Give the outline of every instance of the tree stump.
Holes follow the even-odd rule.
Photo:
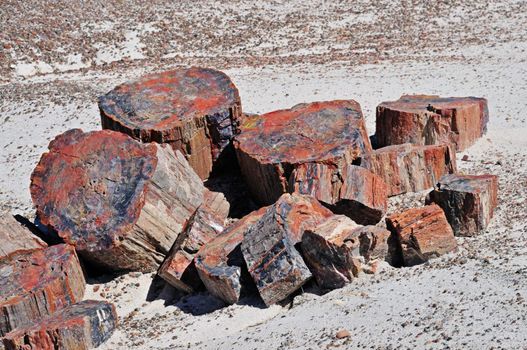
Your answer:
[[[30,349],[51,350],[55,349],[72,350],[88,350],[97,347],[109,339],[117,325],[118,319],[114,306],[108,302],[100,301],[86,300],[70,306],[60,311],[49,317],[43,319],[30,326],[20,328],[7,334],[3,340],[6,350],[25,350]]]
[[[69,245],[61,244],[33,251],[16,253],[0,260],[0,337],[18,327],[22,327],[37,319],[51,314],[81,300],[84,294],[85,286],[85,279],[74,248]]]
[[[405,266],[411,266],[423,263],[432,258],[437,257],[457,249],[457,244],[452,230],[441,208],[434,204],[428,206],[410,209],[398,214],[390,215],[386,220],[388,229],[398,237],[403,260]]]
[[[184,154],[192,167],[202,179],[207,179],[215,162],[221,162],[222,158],[234,157],[232,150],[228,147],[232,138],[237,132],[239,124],[242,118],[241,103],[238,91],[227,75],[219,71],[206,68],[193,67],[173,70],[157,74],[147,75],[136,81],[120,85],[99,99],[99,105],[103,129],[110,129],[122,132],[145,142],[167,143]]]
[[[0,216],[0,260],[16,252],[25,251],[29,251],[44,248],[48,245],[38,237],[33,234],[26,228],[17,222],[13,216],[6,214]]]
[[[442,98],[438,96],[416,95],[404,95],[398,101],[383,102],[377,107],[376,128],[375,138],[377,145],[381,147],[398,144],[409,143],[421,145],[429,145],[445,143],[453,143],[457,151],[462,151],[471,145],[486,132],[489,118],[486,99],[473,97],[456,97]]]
[[[384,147],[373,151],[362,158],[360,164],[382,178],[388,186],[388,195],[391,196],[409,192],[415,192],[431,188],[443,175],[456,172],[456,167],[455,154],[448,145],[434,145],[422,146],[407,144]]]
[[[306,163],[320,163],[340,168],[366,153],[371,152],[371,148],[360,106],[356,101],[341,101],[317,102],[306,104],[301,104],[287,110],[280,110],[259,116],[247,117],[240,127],[241,133],[236,136],[234,143],[240,167],[250,190],[258,201],[264,205],[271,205],[284,193],[292,191],[289,187],[291,173],[299,166]],[[332,186],[325,184],[320,190],[326,196],[331,197]]]
[[[41,222],[53,229],[68,243],[72,244],[83,258],[110,270],[135,270],[147,272],[156,270],[182,230],[186,222],[203,201],[204,186],[199,178],[190,167],[182,154],[162,145],[141,143],[124,134],[108,130],[83,133],[81,129],[74,129],[56,137],[50,144],[48,153],[43,154],[31,177],[31,195]]]
[[[444,175],[439,181],[435,189],[429,193],[426,199],[427,204],[435,203],[442,208],[456,236],[473,236],[485,229],[490,222],[497,204],[498,178],[496,175],[452,175]]]

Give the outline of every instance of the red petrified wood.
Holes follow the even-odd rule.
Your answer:
[[[252,193],[259,202],[266,205],[272,204],[284,193],[293,191],[289,184],[296,181],[290,178],[292,172],[302,164],[313,163],[327,165],[316,169],[327,173],[319,174],[318,194],[322,198],[331,198],[334,190],[332,183],[327,181],[344,166],[363,154],[371,151],[371,146],[365,127],[365,123],[359,104],[353,100],[341,101],[316,102],[298,105],[290,109],[277,111],[258,116],[246,118],[240,127],[241,132],[234,141],[241,170]]]
[[[49,317],[39,320],[36,324],[18,329],[7,334],[3,340],[6,350],[27,350],[29,349],[50,350],[60,349],[65,350],[86,350],[94,348],[100,345],[109,339],[117,325],[118,318],[114,306],[108,302],[100,301],[86,300],[66,308]]]
[[[74,245],[78,252],[88,260],[113,270],[132,270],[151,271],[156,270],[168,252],[186,222],[203,201],[204,186],[199,178],[190,167],[182,154],[162,145],[141,143],[124,134],[108,130],[83,133],[80,129],[74,129],[56,137],[50,144],[48,153],[43,154],[31,177],[31,195],[41,221],[55,230],[67,242]]]
[[[73,246],[62,244],[38,250],[13,254],[0,260],[0,337],[18,327],[24,326],[32,321],[51,314],[81,300],[84,294],[85,282],[82,270]]]
[[[388,196],[411,192],[419,191],[433,187],[440,177],[446,174],[456,172],[456,167],[455,156],[448,145],[439,145],[419,146],[408,144],[390,146],[378,149],[364,156],[361,161],[361,165],[382,178],[388,186]]]
[[[273,206],[269,207],[259,221],[249,228],[242,242],[241,249],[249,272],[255,282],[261,297],[267,306],[283,300],[303,285],[312,276],[299,253],[294,246],[301,241],[305,230],[317,225],[333,215],[328,209],[323,206],[313,197],[296,194],[283,194]]]
[[[44,248],[47,246],[41,239],[31,233],[28,229],[24,227],[15,220],[13,216],[5,214],[0,216],[0,259],[5,257],[18,251],[29,251]]]
[[[213,69],[193,67],[192,68],[178,69],[157,74],[148,75],[136,81],[123,84],[98,99],[103,129],[118,130],[145,142],[169,143],[174,149],[182,152],[202,180],[208,177],[214,162],[223,157],[232,138],[237,132],[242,116],[240,97],[236,87],[224,73]]]
[[[411,266],[423,263],[430,259],[455,250],[457,246],[452,230],[441,208],[435,204],[423,207],[410,209],[398,214],[390,215],[386,220],[388,229],[398,238],[402,254],[403,261],[405,266]]]
[[[443,210],[449,222],[453,229],[455,235],[462,236],[472,236],[485,229],[490,222],[497,204],[498,177],[494,175],[452,175],[445,175],[440,179],[435,189],[428,194],[426,201],[427,204],[434,203],[440,206]]]
[[[488,117],[487,99],[472,97],[456,97],[442,98],[438,96],[416,95],[406,95],[395,101],[381,103],[377,108],[376,129],[375,137],[378,147],[407,143],[426,145],[445,143],[455,144],[457,152],[463,150],[470,146],[487,131]]]

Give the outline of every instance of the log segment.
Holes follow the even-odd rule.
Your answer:
[[[16,221],[14,217],[8,214],[0,215],[0,259],[4,258],[16,252],[23,251],[29,251],[44,248],[48,245],[38,237],[33,234],[26,228]]]

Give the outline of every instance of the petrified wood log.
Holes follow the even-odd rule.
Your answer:
[[[26,350],[30,349],[41,350],[53,350],[57,349],[68,350],[86,350],[94,348],[100,345],[110,338],[117,325],[118,318],[113,304],[103,301],[86,300],[70,306],[58,312],[51,316],[45,318],[30,326],[20,328],[9,333],[5,337],[3,341],[7,350]]]
[[[365,168],[349,164],[338,166],[334,164],[314,163],[306,163],[297,166],[290,177],[290,187],[292,191],[313,196],[323,203],[335,213],[346,215],[359,224],[365,225],[378,223],[385,214],[387,209],[387,200],[388,188],[384,180]]]
[[[442,98],[438,96],[416,95],[406,95],[396,101],[384,102],[377,107],[376,128],[375,136],[377,145],[381,147],[398,144],[409,143],[424,145],[447,143],[453,143],[458,151],[464,150],[471,145],[486,132],[489,117],[486,99],[473,97],[456,97]]]
[[[166,258],[158,271],[159,276],[178,289],[188,293],[195,291],[203,285],[195,268],[193,261],[195,255],[203,245],[209,242],[223,231],[225,222],[228,212],[228,203],[227,210],[223,210],[225,206],[221,205],[214,200],[199,207],[190,219],[184,231],[180,234]],[[218,208],[223,209],[218,212]],[[211,204],[213,208],[209,207]]]
[[[360,165],[370,170],[384,180],[388,186],[388,195],[390,196],[410,192],[414,192],[424,190],[433,187],[443,174],[454,173],[456,169],[455,155],[449,145],[435,145],[421,146],[408,144],[398,145],[390,146],[378,149],[364,156],[361,160]]]
[[[242,253],[249,272],[256,284],[259,293],[266,305],[270,305],[283,300],[299,288],[312,276],[300,255],[294,246],[301,241],[305,230],[317,225],[333,215],[328,209],[323,206],[313,197],[296,194],[283,194],[274,205],[268,208],[262,218],[248,229],[241,246]]]
[[[240,245],[247,230],[262,217],[267,208],[264,207],[245,216],[228,227],[220,234],[206,244],[199,250],[194,259],[196,269],[200,278],[209,292],[229,304],[234,304],[239,300],[244,284],[242,273],[245,265],[240,249]]]
[[[213,69],[193,67],[192,68],[178,69],[156,74],[148,75],[136,81],[123,84],[98,99],[103,129],[120,131],[145,142],[169,143],[174,149],[182,152],[202,180],[208,177],[214,162],[227,155],[230,140],[237,132],[242,116],[240,97],[237,89],[226,74]]]
[[[365,127],[365,123],[359,104],[353,100],[345,101],[318,102],[298,105],[288,110],[281,110],[245,119],[240,127],[241,133],[235,137],[234,144],[241,170],[253,195],[261,204],[268,205],[274,203],[284,192],[289,192],[290,175],[295,168],[304,163],[319,163],[339,167],[350,163],[363,154],[371,151],[371,145]],[[331,193],[333,188],[329,187],[320,189]]]
[[[73,245],[84,258],[112,270],[128,270],[155,271],[163,260],[188,219],[202,202],[205,188],[182,154],[165,145],[143,144],[124,134],[108,130],[83,133],[80,129],[74,129],[56,137],[50,144],[48,153],[43,154],[31,177],[31,195],[41,222],[51,227],[67,242]]]
[[[74,248],[69,245],[61,244],[33,251],[17,253],[11,255],[0,260],[0,337],[18,327],[26,326],[31,321],[51,314],[83,299],[85,287],[85,279]]]
[[[457,246],[452,230],[448,222],[442,209],[436,204],[418,208],[412,208],[401,213],[388,216],[386,220],[388,229],[397,236],[400,245],[403,261],[405,266],[411,266],[423,263],[430,259],[455,250]]]
[[[497,204],[498,177],[494,175],[452,175],[444,175],[439,181],[435,189],[429,193],[426,199],[427,204],[435,203],[442,208],[453,230],[455,235],[464,236],[472,236],[485,229],[490,222]]]
[[[382,260],[393,266],[399,266],[401,263],[400,251],[398,246],[397,237],[384,228],[370,225],[357,228],[353,231],[353,235],[358,236],[360,247],[360,255],[364,257],[365,261],[369,262],[373,260]]]
[[[14,217],[5,213],[4,215],[0,215],[0,259],[5,257],[18,251],[29,251],[44,248],[47,246],[41,239],[33,234],[26,228],[16,221]]]

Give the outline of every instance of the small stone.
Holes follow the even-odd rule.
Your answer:
[[[350,337],[351,335],[349,331],[345,329],[342,329],[337,332],[335,336],[338,339],[342,339]]]
[[[465,156],[464,154],[461,160],[464,161],[468,161],[469,160],[469,156],[465,154]]]

